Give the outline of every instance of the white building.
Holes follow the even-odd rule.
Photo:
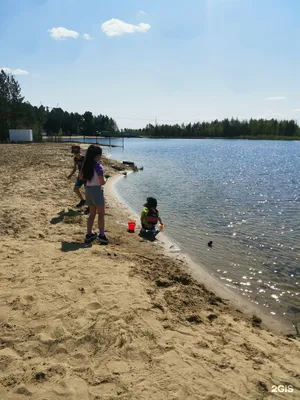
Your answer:
[[[18,129],[10,129],[9,132],[10,141],[13,142],[31,142],[33,141],[33,137],[32,130]]]

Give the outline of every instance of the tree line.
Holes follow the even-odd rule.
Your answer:
[[[20,85],[14,76],[7,74],[1,69],[0,74],[0,142],[8,141],[9,129],[32,129],[35,140],[41,137],[43,130],[48,135],[71,136],[75,135],[94,136],[106,131],[116,134],[121,134],[115,121],[106,115],[94,115],[88,110],[84,114],[70,113],[58,107],[51,109],[42,105],[38,107],[24,101]],[[209,122],[197,122],[192,124],[158,125],[147,124],[145,128],[139,129],[125,129],[121,131],[122,135],[126,134],[149,137],[166,138],[244,138],[267,139],[300,139],[300,129],[297,123],[293,120],[259,119],[241,120],[233,119],[216,120]]]
[[[106,115],[94,115],[88,110],[84,114],[74,113],[70,113],[58,107],[51,109],[42,105],[38,107],[32,105],[28,102],[24,101],[24,98],[21,93],[21,86],[14,76],[7,74],[2,69],[0,72],[0,141],[3,142],[7,141],[9,137],[9,129],[32,129],[35,140],[40,139],[42,131],[50,135],[76,135],[93,136],[99,134],[103,131],[118,132],[118,127],[115,121]]]
[[[197,122],[193,124],[171,125],[164,124],[162,125],[156,125],[148,124],[145,128],[134,130],[134,133],[139,136],[151,137],[178,138],[242,138],[271,139],[300,139],[300,129],[297,123],[293,120],[280,120],[280,121],[273,119],[269,120],[261,119],[240,120],[231,118],[233,119],[225,119],[221,121],[217,120],[210,122]]]

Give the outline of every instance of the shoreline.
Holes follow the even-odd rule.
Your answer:
[[[96,140],[107,139],[107,140],[112,139],[159,139],[182,140],[180,139],[189,140],[232,140],[245,140],[268,141],[300,141],[300,137],[286,137],[282,136],[260,137],[253,137],[249,136],[241,137],[208,137],[210,136],[205,137],[199,136],[201,137],[180,137],[182,136],[174,137],[150,136],[132,136],[134,137],[128,136],[129,137],[123,136],[118,136],[104,137],[100,136],[96,138],[95,136],[74,136],[76,137],[70,136],[62,136],[60,137],[56,136],[58,139],[76,139],[80,140],[89,139],[94,139],[96,144]],[[43,137],[42,141],[47,142],[55,142],[55,136],[47,136],[48,137]],[[111,145],[111,147],[122,147],[115,145]],[[71,140],[68,142],[71,143],[76,140]],[[64,140],[63,143],[68,143],[66,140]],[[53,138],[53,140],[49,140],[49,138]],[[108,145],[101,145],[102,146],[110,146]]]
[[[160,233],[157,237],[157,244],[163,248],[166,256],[171,258],[176,262],[180,262],[182,267],[196,279],[200,283],[205,285],[207,289],[212,291],[222,298],[227,300],[232,308],[237,309],[241,309],[242,313],[249,317],[256,315],[262,319],[262,323],[266,328],[271,330],[280,334],[295,334],[295,329],[291,324],[290,320],[282,318],[270,316],[265,309],[258,305],[252,303],[237,293],[234,292],[222,284],[220,280],[214,276],[212,276],[208,269],[203,264],[194,262],[189,256],[189,255],[181,251],[175,252],[170,251],[171,246],[178,246],[178,243],[164,233]],[[118,192],[116,185],[125,176],[116,174],[107,183],[108,195],[111,199],[115,198],[133,218],[139,221],[140,217],[126,202]],[[137,222],[137,229],[139,229],[139,222]]]
[[[241,137],[208,137],[210,136],[204,137],[192,137],[194,136],[188,137],[180,137],[182,136],[174,137],[152,136],[141,136],[138,138],[149,139],[175,139],[194,140],[192,139],[201,140],[215,140],[213,139],[220,140],[247,140],[268,141],[299,141],[300,137],[287,137],[281,136],[261,137],[253,137],[249,136]]]

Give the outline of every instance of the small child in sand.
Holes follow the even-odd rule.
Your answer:
[[[141,223],[142,227],[140,232],[140,236],[150,240],[155,240],[156,235],[161,231],[157,229],[156,230],[156,226],[159,221],[161,225],[161,229],[163,227],[163,223],[159,215],[159,213],[157,209],[157,202],[156,198],[148,197],[143,209],[141,213]]]
[[[90,244],[96,239],[103,244],[108,244],[108,240],[105,234],[105,229],[104,231],[105,223],[104,219],[105,213],[105,207],[103,186],[106,182],[106,178],[104,175],[104,171],[103,167],[99,162],[102,155],[102,151],[101,147],[92,144],[87,150],[85,159],[82,168],[80,178],[84,180],[86,193],[86,201],[90,212],[87,223],[87,233],[85,239],[85,244]],[[99,235],[95,232],[93,232],[93,225],[97,213],[98,215],[98,221]]]
[[[84,185],[84,181],[78,177],[80,173],[85,158],[81,153],[81,149],[79,145],[73,145],[71,149],[71,153],[74,154],[74,165],[70,175],[68,175],[67,179],[71,179],[71,178],[75,173],[78,168],[78,176],[75,183],[74,190],[75,194],[77,195],[80,200],[80,202],[75,207],[79,208],[83,207],[86,203],[86,202],[81,192],[80,193],[80,188]]]

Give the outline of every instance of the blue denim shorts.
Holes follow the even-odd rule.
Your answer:
[[[84,185],[84,181],[78,178],[77,177],[75,184],[75,188],[80,188]]]

